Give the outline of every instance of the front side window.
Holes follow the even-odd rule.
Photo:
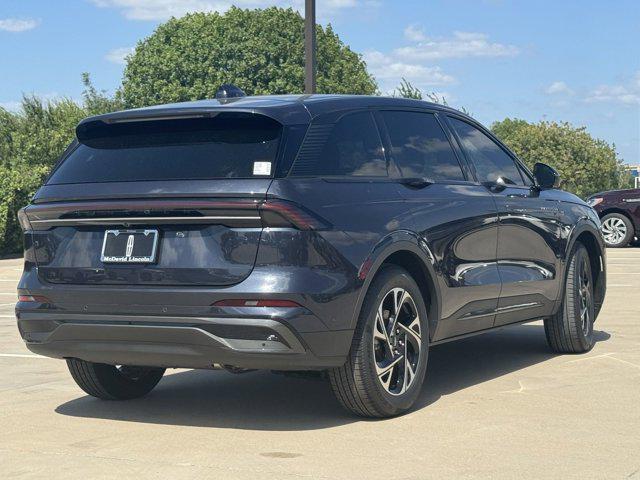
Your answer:
[[[387,176],[387,167],[379,134],[373,118],[370,112],[358,112],[343,116],[331,129],[318,152],[311,146],[303,144],[301,151],[292,169],[291,176]],[[305,138],[305,143],[317,143],[317,139],[311,141]]]
[[[480,183],[495,183],[500,177],[508,184],[523,185],[523,181],[520,173],[513,159],[495,142],[480,130],[465,122],[453,117],[449,117],[450,122],[457,133],[459,137],[463,147],[474,166]]]
[[[391,111],[382,111],[382,116],[386,124],[390,139],[392,150],[391,154],[400,170],[403,177],[408,178],[413,177],[428,178],[435,181],[460,180],[465,180],[461,167],[445,133],[433,114],[417,112]]]

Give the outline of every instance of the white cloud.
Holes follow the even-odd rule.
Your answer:
[[[558,95],[562,94],[567,95],[574,95],[575,92],[563,81],[555,81],[548,86],[545,90],[545,93],[552,95]]]
[[[366,62],[369,70],[380,83],[383,90],[387,89],[391,90],[399,84],[402,78],[405,78],[415,86],[420,88],[434,86],[440,86],[452,84],[456,81],[454,77],[445,73],[439,66],[429,66],[416,63],[409,63],[400,61],[393,57],[378,51],[369,51],[364,54],[364,59]]]
[[[40,23],[40,20],[32,19],[4,18],[6,19],[0,19],[0,30],[11,32],[21,32],[33,29],[37,27]]]
[[[589,92],[585,99],[586,103],[603,102],[608,102],[619,103],[627,105],[640,105],[640,71],[638,71],[632,80],[625,85],[621,84],[613,85],[600,85]]]
[[[455,31],[452,38],[442,38],[434,39],[426,37],[414,45],[399,48],[395,50],[396,54],[404,59],[417,60],[433,60],[449,58],[484,57],[505,57],[518,55],[520,51],[516,46],[503,44],[489,41],[488,35],[481,33],[465,32]],[[412,27],[411,32],[416,33],[415,27]]]
[[[404,35],[407,40],[414,42],[421,42],[426,40],[427,38],[424,32],[424,29],[417,25],[413,24],[407,26],[404,31]]]
[[[134,53],[136,47],[120,47],[122,48],[117,48],[110,51],[105,55],[105,59],[110,62],[123,65],[126,64],[126,57],[129,55]]]
[[[304,10],[304,0],[177,0],[91,0],[96,6],[106,8],[115,8],[121,11],[126,18],[134,20],[161,21],[166,20],[171,17],[180,17],[191,12],[225,12],[233,5],[243,8],[263,8],[273,6],[292,7],[300,11]],[[376,5],[369,0],[326,0],[319,3],[317,7],[319,15],[355,7],[361,4],[368,7]]]

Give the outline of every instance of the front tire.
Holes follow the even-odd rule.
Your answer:
[[[90,362],[78,359],[67,359],[67,364],[70,372],[77,385],[89,395],[105,400],[124,400],[142,397],[151,391],[157,384],[165,373],[165,368],[125,366],[116,366]]]
[[[570,258],[562,306],[557,314],[550,318],[544,320],[545,332],[549,346],[556,353],[582,353],[590,351],[593,347],[595,342],[594,337],[593,324],[595,320],[595,313],[593,289],[593,279],[588,252],[582,244],[577,243]]]
[[[343,366],[329,371],[331,387],[340,403],[347,409],[359,416],[380,418],[398,415],[410,409],[420,393],[426,371],[429,333],[426,306],[419,288],[408,272],[398,267],[392,266],[383,269],[373,281],[366,295],[354,335],[348,360]]]
[[[606,215],[601,219],[603,236],[607,247],[614,248],[622,248],[627,246],[632,240],[634,236],[634,228],[630,219],[624,215],[619,213],[611,213]]]

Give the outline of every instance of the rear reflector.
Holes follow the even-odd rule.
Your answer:
[[[18,295],[18,301],[21,302],[26,302],[47,303],[51,303],[51,302],[47,297],[39,295]]]
[[[235,299],[228,299],[226,300],[221,300],[214,303],[213,306],[234,307],[284,307],[284,308],[301,307],[298,303],[288,300],[267,299],[257,300]]]

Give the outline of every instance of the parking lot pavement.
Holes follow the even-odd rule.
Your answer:
[[[325,382],[284,377],[263,372],[234,375],[219,371],[173,371],[147,398],[125,402],[104,402],[85,396],[70,379],[64,362],[31,355],[19,338],[13,315],[15,287],[21,268],[21,260],[0,260],[0,478],[95,479],[197,478],[252,479],[274,478],[387,479],[458,478],[640,478],[640,328],[639,324],[640,248],[608,251],[609,285],[606,303],[596,325],[598,343],[588,355],[553,355],[548,351],[541,322],[519,326],[432,348],[430,354],[427,381],[417,409],[403,417],[381,421],[362,421],[342,412]]]

